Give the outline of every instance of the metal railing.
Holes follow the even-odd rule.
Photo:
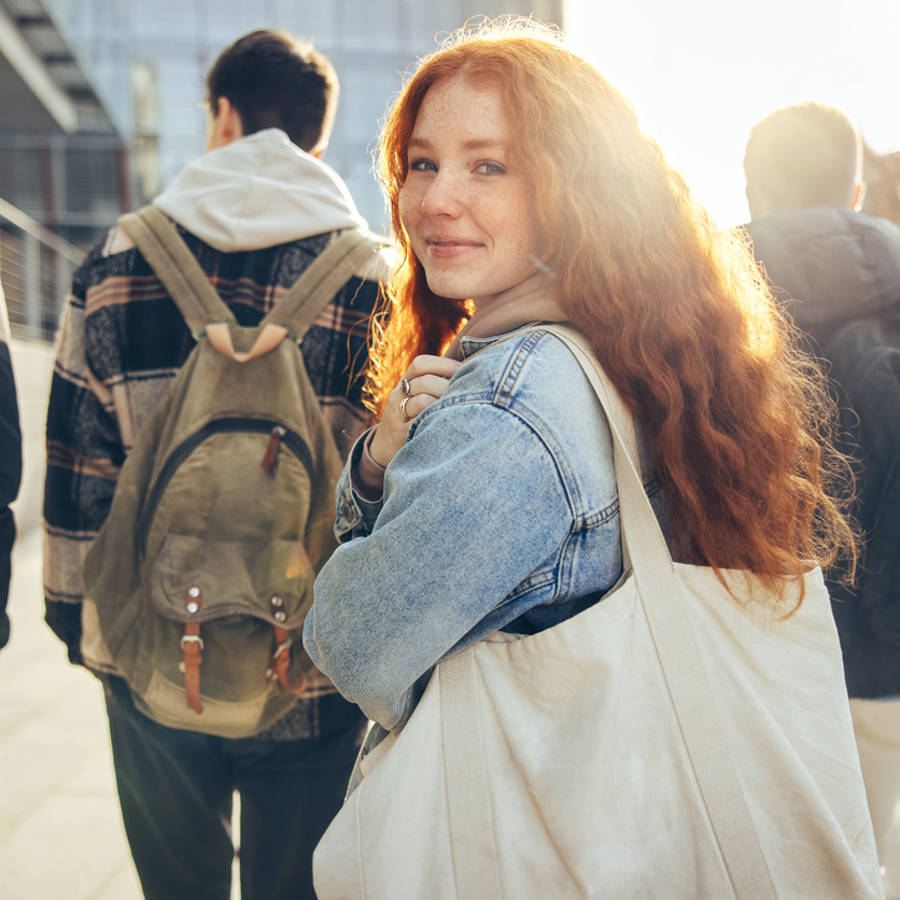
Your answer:
[[[5,293],[11,329],[14,336],[31,339],[52,341],[70,288],[73,271],[83,261],[85,253],[42,225],[12,204],[0,198],[0,279]]]

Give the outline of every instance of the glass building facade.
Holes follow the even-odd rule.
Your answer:
[[[375,229],[385,225],[384,206],[372,173],[372,154],[380,122],[390,98],[400,89],[403,74],[415,59],[434,48],[436,36],[454,30],[472,16],[520,13],[562,26],[563,0],[532,0],[528,2],[467,2],[463,0],[260,0],[162,0],[132,5],[110,0],[49,0],[65,17],[67,31],[95,79],[112,117],[132,148],[132,171],[137,203],[149,199],[167,185],[188,161],[203,151],[205,130],[204,75],[220,51],[240,35],[258,27],[280,27],[309,40],[332,60],[341,84],[341,99],[331,143],[324,158],[346,181],[363,214]],[[127,31],[127,80],[122,33]]]
[[[281,28],[309,40],[333,61],[342,88],[332,139],[324,158],[344,179],[372,229],[387,231],[387,214],[373,171],[373,154],[383,113],[417,59],[435,48],[438,39],[474,17],[518,13],[563,26],[563,0],[476,3],[465,0],[165,0],[135,4],[122,0],[0,0],[1,22],[27,37],[37,59],[58,83],[78,110],[76,129],[36,128],[10,114],[0,120],[0,265],[12,320],[27,336],[49,338],[54,333],[74,266],[121,213],[151,200],[172,181],[184,166],[205,149],[205,74],[221,50],[239,36],[257,27]],[[13,98],[5,89],[0,76],[0,100]]]

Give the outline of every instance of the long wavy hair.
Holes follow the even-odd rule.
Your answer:
[[[433,83],[457,74],[500,88],[513,132],[510,143],[533,188],[535,217],[546,240],[541,260],[554,274],[555,295],[573,326],[583,333],[654,447],[654,467],[669,499],[673,548],[680,558],[715,568],[750,569],[774,588],[781,576],[799,576],[814,561],[829,565],[840,555],[852,569],[856,556],[854,531],[830,492],[835,476],[847,470],[828,441],[827,424],[834,419],[818,370],[795,349],[787,319],[776,306],[741,236],[717,229],[653,141],[643,134],[630,104],[584,59],[566,49],[556,34],[527,20],[487,21],[457,33],[441,49],[423,60],[392,106],[382,129],[379,167],[403,261],[388,291],[386,325],[375,329],[367,393],[376,414],[416,354],[441,352],[473,311],[470,301],[439,297],[430,291],[399,216],[398,198],[407,174],[407,146],[422,101]]]

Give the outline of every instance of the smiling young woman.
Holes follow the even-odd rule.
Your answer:
[[[542,635],[608,599],[624,574],[620,506],[609,424],[578,362],[551,323],[565,322],[587,341],[636,424],[645,492],[675,560],[710,568],[724,584],[729,567],[752,573],[780,615],[801,608],[803,579],[812,564],[855,553],[852,530],[826,486],[833,454],[820,432],[830,413],[822,386],[792,346],[787,326],[744,245],[716,228],[638,124],[632,108],[591,65],[529,22],[465,30],[419,66],[390,111],[382,136],[380,170],[403,260],[388,291],[390,316],[375,336],[367,389],[378,422],[354,447],[339,485],[337,532],[342,544],[319,573],[303,641],[315,664],[377,724],[368,745],[410,723],[435,665],[487,638]]]
[[[841,509],[828,494],[834,471],[845,466],[832,452],[826,435],[831,420],[821,384],[793,349],[788,326],[741,241],[717,229],[655,144],[642,133],[630,104],[590,65],[563,47],[554,36],[518,24],[512,32],[496,26],[460,36],[422,63],[392,108],[382,135],[380,170],[404,260],[391,286],[390,318],[384,332],[377,332],[368,384],[371,407],[381,414],[399,379],[418,355],[443,353],[462,329],[487,334],[477,322],[506,290],[539,290],[543,299],[520,320],[567,320],[581,330],[650,438],[657,475],[669,494],[673,540],[680,555],[719,566],[748,567],[765,576],[802,571],[809,561],[855,556],[855,540]],[[502,158],[464,146],[493,140]],[[454,156],[441,160],[431,149]]]
[[[381,171],[403,260],[390,288],[390,321],[375,338],[367,388],[380,422],[354,450],[343,486],[344,506],[355,515],[337,526],[345,541],[320,575],[307,632],[312,656],[341,688],[345,658],[325,639],[326,612],[341,608],[342,647],[357,630],[367,650],[357,649],[350,695],[389,729],[403,723],[413,707],[412,684],[463,637],[469,643],[490,627],[535,628],[534,606],[544,627],[613,585],[622,570],[617,516],[604,516],[600,531],[561,512],[573,490],[600,511],[616,501],[608,434],[586,399],[582,421],[571,416],[590,389],[550,339],[525,352],[526,338],[490,343],[527,322],[566,321],[584,334],[646,438],[657,497],[675,558],[721,568],[748,569],[770,584],[855,551],[854,533],[828,489],[830,466],[840,465],[822,434],[831,420],[828,402],[814,371],[793,348],[785,321],[742,242],[715,227],[656,145],[642,133],[630,105],[594,68],[562,46],[556,37],[521,26],[469,33],[423,62],[390,111],[381,140]],[[368,616],[347,622],[360,571],[385,573],[377,593],[414,614],[406,634],[389,614],[377,617],[392,626],[380,645]],[[461,572],[489,568],[498,578],[489,590],[478,576],[448,631],[432,624],[432,603],[447,615],[443,590],[432,596],[423,587],[419,562],[436,586],[451,583],[462,596]],[[416,662],[378,688],[361,659],[383,660],[407,657],[412,644]],[[570,571],[573,533],[592,540],[602,531],[601,563]],[[514,397],[504,397],[500,385],[520,353]],[[553,574],[546,590],[522,590],[544,568]],[[498,567],[492,535],[504,531],[506,567]],[[527,527],[518,519],[526,497],[539,514]],[[569,446],[573,459],[563,463],[551,448]],[[529,422],[516,399],[526,404],[541,422]],[[585,484],[567,485],[566,471]]]
[[[547,290],[546,277],[535,266],[542,243],[536,224],[530,182],[522,164],[513,154],[512,131],[500,90],[495,84],[482,84],[462,73],[439,82],[425,97],[409,141],[407,177],[399,193],[399,210],[414,253],[426,269],[429,288],[443,297],[472,298],[480,315],[499,302],[515,302],[526,294]]]

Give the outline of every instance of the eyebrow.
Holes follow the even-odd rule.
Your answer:
[[[507,144],[504,140],[489,138],[482,139],[474,139],[464,142],[462,146],[467,150],[476,150],[496,148],[505,148]],[[426,139],[412,137],[408,143],[408,149],[420,149],[429,150],[433,149],[432,143]]]

